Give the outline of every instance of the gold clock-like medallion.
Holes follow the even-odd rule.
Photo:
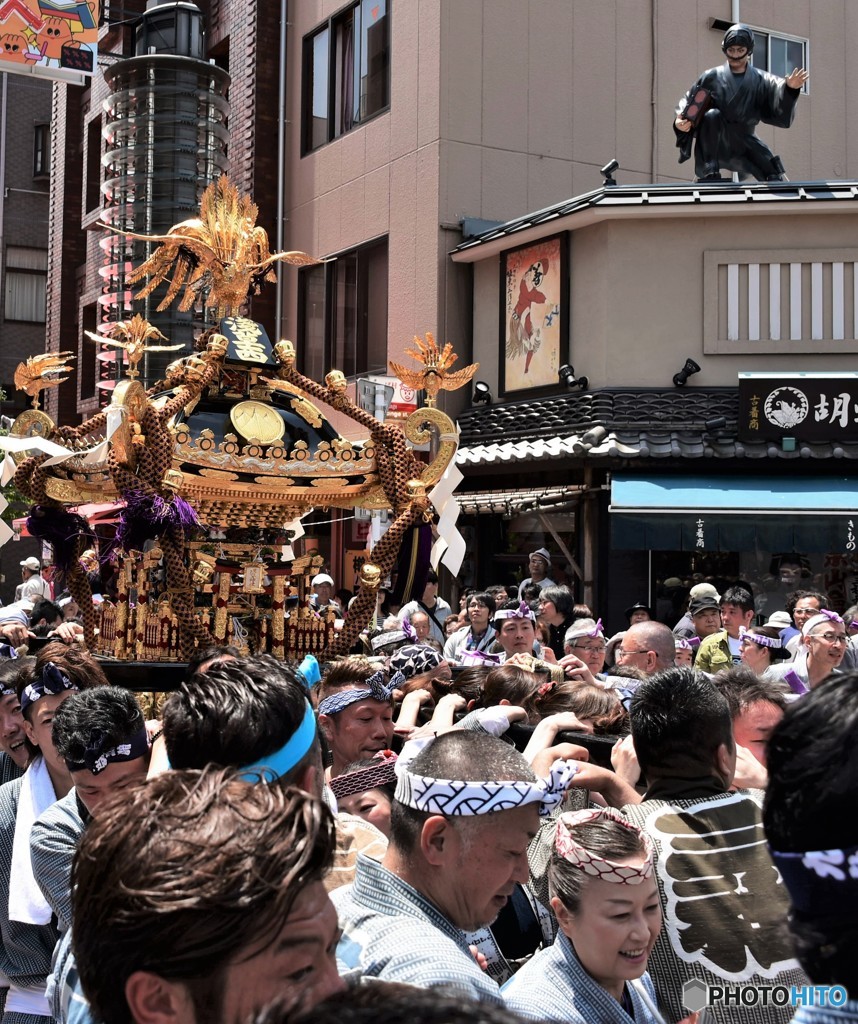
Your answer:
[[[253,439],[265,444],[270,444],[282,438],[285,426],[283,419],[275,409],[258,401],[248,400],[236,404],[230,411],[230,420],[237,431],[247,440]]]
[[[14,437],[47,437],[54,428],[54,423],[48,415],[41,410],[29,409],[19,415],[14,422],[10,432]]]

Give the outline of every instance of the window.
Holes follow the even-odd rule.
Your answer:
[[[6,320],[45,323],[46,313],[47,250],[9,246],[6,250],[5,301],[4,315]]]
[[[301,270],[299,278],[298,334],[300,342],[300,365],[302,372],[314,379],[319,379],[331,368],[340,369],[348,378],[371,372],[385,372],[387,359],[388,245],[385,238],[342,254],[322,265]]]
[[[47,178],[50,173],[50,125],[46,123],[37,123],[34,127],[34,151],[33,174],[34,178]]]
[[[99,116],[88,123],[87,130],[86,177],[85,188],[85,204],[86,212],[89,213],[99,208],[101,201],[100,187],[101,183],[101,117]]]
[[[752,62],[758,69],[770,72],[780,77],[787,77],[795,68],[808,68],[808,41],[801,38],[754,30],[754,50]],[[808,88],[806,83],[801,92],[808,93]]]
[[[389,23],[388,0],[361,0],[304,39],[303,66],[304,70],[302,148],[307,153],[351,130],[386,109],[389,104]]]
[[[84,332],[89,331],[95,334],[98,323],[98,307],[96,303],[82,306],[81,315],[81,331],[78,348],[78,376],[80,391],[79,400],[85,400],[93,398],[96,393],[96,373],[100,346],[93,344]],[[116,355],[122,355],[116,350],[110,350]],[[105,364],[111,366],[114,364]]]

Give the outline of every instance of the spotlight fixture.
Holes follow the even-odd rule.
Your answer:
[[[559,382],[565,387],[570,390],[576,387],[583,391],[587,389],[589,382],[587,376],[582,376],[576,379],[574,368],[569,364],[564,364],[558,371]]]
[[[473,399],[472,400],[474,405],[479,404],[491,405],[492,401],[492,396],[490,390],[489,385],[481,381],[477,381],[474,385]]]
[[[701,368],[692,358],[687,358],[683,367],[680,371],[672,377],[674,386],[679,387],[685,386],[689,377],[696,373],[700,372]]]
[[[616,186],[617,182],[613,176],[614,172],[620,167],[617,159],[613,158],[610,162],[600,169],[600,173],[604,179],[603,185],[606,187]]]

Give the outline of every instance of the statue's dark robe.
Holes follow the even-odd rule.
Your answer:
[[[689,100],[702,87],[711,93],[711,107],[691,132],[683,133],[674,127],[681,163],[689,159],[694,141],[695,172],[698,178],[722,169],[737,171],[740,177],[762,180],[778,172],[772,163],[773,155],[767,145],[753,133],[759,122],[787,129],[792,123],[800,90],[788,87],[783,79],[749,65],[743,75],[734,76],[727,63],[703,73],[678,106],[675,116],[680,116]]]

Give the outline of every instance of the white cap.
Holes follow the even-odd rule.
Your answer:
[[[41,563],[38,558],[31,556],[20,562],[20,566],[28,568],[34,572],[39,572],[41,568]]]
[[[531,557],[538,556],[542,558],[546,561],[548,565],[551,565],[551,556],[549,552],[546,548],[543,547],[531,552]]]
[[[788,628],[792,626],[792,620],[788,612],[783,610],[773,612],[764,625],[780,629]]]
[[[333,586],[334,582],[333,578],[329,575],[325,573],[320,573],[313,577],[311,582],[313,587],[323,583],[327,583]]]

